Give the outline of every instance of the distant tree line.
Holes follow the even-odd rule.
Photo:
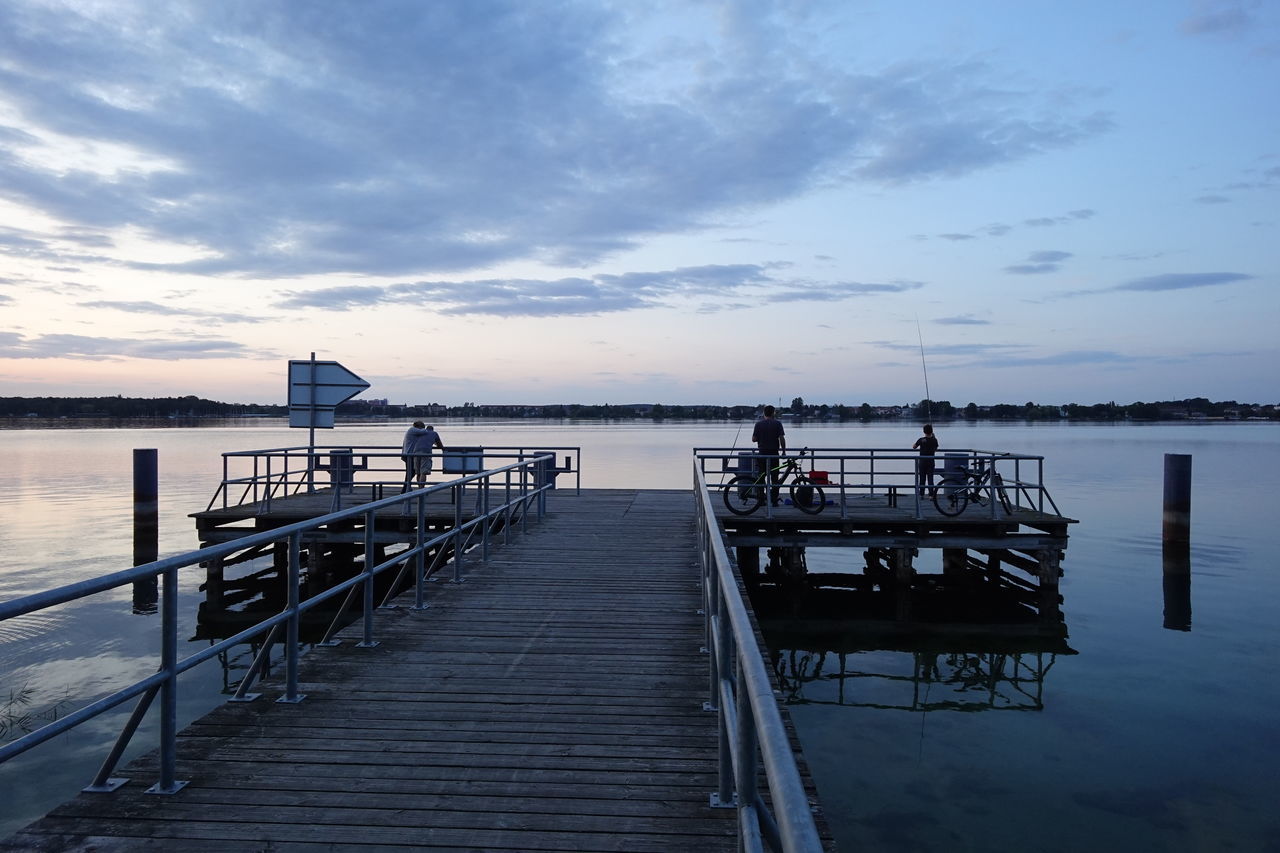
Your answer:
[[[1216,402],[1200,397],[1175,401],[1049,405],[1035,403],[955,406],[950,402],[927,400],[899,405],[809,404],[797,396],[788,407],[778,406],[780,414],[796,419],[836,421],[868,421],[906,418],[921,420],[1014,420],[1147,421],[1193,419],[1257,419],[1280,420],[1280,408],[1275,404]],[[624,404],[487,405],[468,402],[461,405],[428,404],[408,405],[357,399],[339,405],[335,416],[344,419],[475,418],[509,418],[615,420],[620,419],[687,420],[742,420],[755,418],[766,404],[727,406],[648,403]],[[287,406],[228,403],[194,397],[133,398],[118,396],[110,397],[0,397],[0,418],[196,418],[287,417]]]
[[[181,418],[263,416],[288,416],[287,406],[278,406],[228,403],[203,399],[194,396],[147,398],[117,397],[0,397],[0,417],[87,418]]]

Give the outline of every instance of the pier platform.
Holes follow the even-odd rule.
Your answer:
[[[177,778],[189,783],[175,795],[144,794],[146,780],[155,779],[157,755],[146,755],[119,774],[137,779],[111,794],[84,793],[3,842],[2,850],[272,850],[730,851],[736,849],[736,811],[708,807],[717,772],[717,715],[705,711],[707,662],[691,493],[682,491],[593,490],[549,497],[547,516],[483,562],[471,561],[461,584],[443,579],[428,585],[427,610],[413,611],[403,595],[395,609],[378,612],[378,646],[362,649],[350,638],[337,647],[313,647],[302,660],[299,704],[279,704],[271,681],[260,685],[264,695],[252,703],[223,705],[184,729],[178,740]]]

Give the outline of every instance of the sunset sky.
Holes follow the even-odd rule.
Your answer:
[[[762,403],[906,403],[930,395],[957,404],[1126,402],[1194,397],[1280,402],[1280,4],[1263,0],[950,2],[433,0],[130,2],[123,0],[5,0],[0,22],[0,396],[193,395],[234,402],[284,403],[288,359],[335,359],[372,384],[363,396],[407,403]]]

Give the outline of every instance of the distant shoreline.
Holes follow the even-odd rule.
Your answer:
[[[47,429],[138,429],[221,427],[268,425],[288,427],[288,417],[272,415],[247,415],[243,416],[123,417],[79,416],[47,417],[31,416],[18,417],[0,416],[0,430]],[[1244,417],[1206,416],[1197,417],[1144,419],[1130,418],[971,418],[932,419],[936,423],[952,429],[981,424],[1064,425],[1167,425],[1280,423],[1279,417]],[[753,422],[753,417],[729,418],[649,417],[521,417],[444,415],[434,418],[438,423],[455,424],[478,423],[501,423],[506,425],[558,423],[589,424],[593,423],[736,424]],[[886,426],[897,424],[922,424],[927,420],[910,414],[894,418],[859,419],[784,417],[786,423],[810,426],[864,424]],[[405,426],[418,415],[346,418],[337,418],[336,426]]]

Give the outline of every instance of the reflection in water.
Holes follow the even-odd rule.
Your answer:
[[[1172,630],[1191,631],[1191,571],[1189,542],[1180,542],[1166,540],[1163,544],[1163,565],[1164,627]]]
[[[774,669],[786,702],[829,704],[912,711],[1042,710],[1045,677],[1056,661],[1056,652],[895,651],[892,656],[828,650],[815,651],[790,648],[773,650]],[[811,698],[806,695],[805,686],[816,683],[825,685]],[[903,673],[903,663],[910,660],[910,672]]]
[[[803,549],[774,549],[766,571],[747,575],[750,596],[771,654],[774,671],[786,702],[916,711],[1043,710],[1045,679],[1059,656],[1077,654],[1066,642],[1067,632],[1057,586],[1038,587],[1012,574],[1007,554],[1003,563],[972,559],[961,553],[944,553],[941,574],[891,572],[868,550],[865,569],[857,573],[809,573]]]
[[[139,615],[150,615],[158,612],[158,576],[153,578],[136,581],[132,586],[132,613]]]

